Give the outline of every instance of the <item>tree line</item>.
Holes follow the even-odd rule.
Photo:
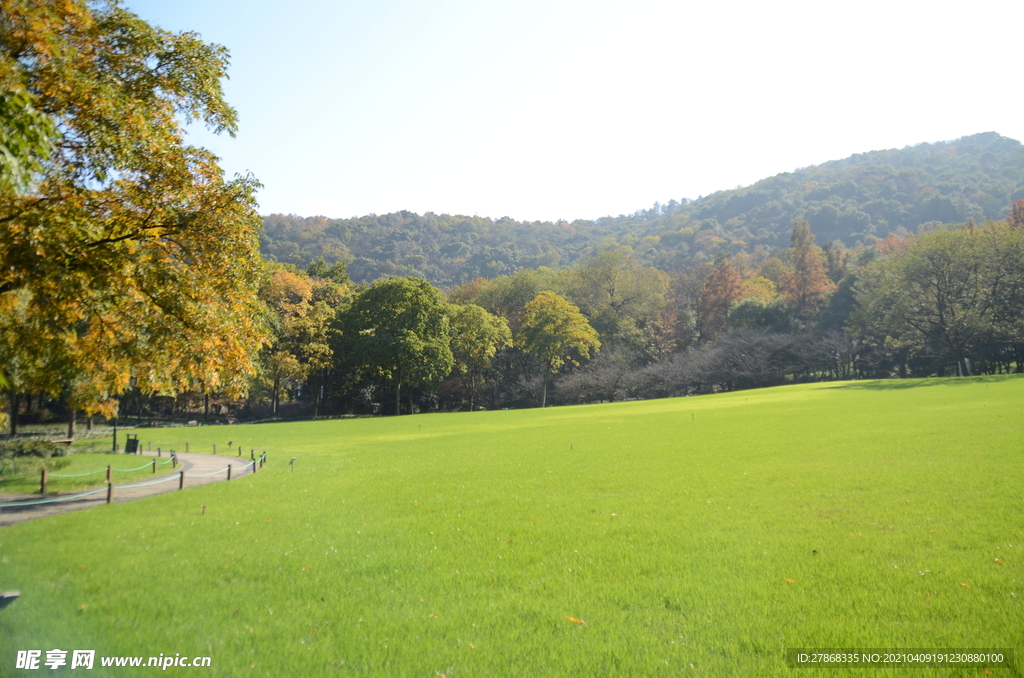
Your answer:
[[[758,261],[750,255],[725,256],[674,275],[641,264],[628,246],[608,245],[574,267],[527,269],[490,279],[479,278],[444,292],[421,278],[392,276],[362,287],[351,282],[343,265],[316,260],[306,269],[268,261],[259,291],[270,331],[246,400],[230,400],[215,392],[214,400],[241,416],[372,414],[527,407],[699,394],[811,381],[939,375],[949,376],[1024,371],[1024,201],[1020,201],[1006,221],[946,226],[905,238],[890,237],[866,248],[825,250],[817,246],[807,221],[798,221],[791,231],[790,246]]]
[[[789,247],[758,259],[748,254],[728,256],[672,274],[642,264],[629,246],[608,245],[573,267],[528,269],[490,279],[478,278],[442,293],[420,278],[390,277],[362,289],[346,281],[348,292],[325,331],[327,352],[336,357],[323,367],[315,383],[289,381],[290,397],[304,399],[314,387],[318,411],[391,412],[534,406],[697,394],[798,382],[874,377],[987,374],[1024,371],[1024,201],[1018,201],[1007,221],[945,226],[903,238],[891,236],[868,247],[821,249],[805,220],[793,225]],[[278,277],[303,275],[298,269],[273,263]],[[324,411],[321,396],[332,403]]]

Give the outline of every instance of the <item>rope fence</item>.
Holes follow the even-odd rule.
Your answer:
[[[91,472],[84,473],[78,474],[62,474],[50,473],[48,477],[72,478],[83,477],[100,473],[102,473],[108,469],[101,469]]]
[[[184,489],[186,477],[185,471],[180,471],[176,474],[170,474],[157,480],[123,485],[115,485],[110,479],[111,471],[128,472],[123,470],[114,469],[107,467],[108,479],[106,487],[48,499],[2,503],[0,509],[7,508],[15,508],[80,499],[103,492],[107,493],[106,503],[112,503],[116,489],[131,489],[151,486],[177,479],[179,483],[179,490]],[[249,462],[237,469],[237,473],[243,473],[251,467],[253,474],[266,463],[268,454],[264,451],[259,457],[255,457]],[[227,472],[226,480],[231,481],[234,469],[233,465],[229,464],[224,468],[210,473],[200,474],[189,474],[189,478],[206,478]],[[128,471],[133,471],[152,466],[155,472],[158,462],[154,459],[152,463]],[[104,471],[103,470],[86,474],[65,475],[60,477],[81,477]],[[44,469],[41,492],[45,495],[46,472]],[[160,465],[177,461],[173,451],[171,458],[164,462],[159,462]]]
[[[63,501],[67,501],[81,498],[102,492],[107,491],[107,487],[102,488],[72,495],[68,495],[50,499],[25,502],[17,502],[0,504],[0,508],[17,507],[53,503]]]
[[[110,467],[91,472],[80,474],[63,474],[49,473],[48,477],[58,477],[65,478],[82,477],[108,471],[125,473],[137,471],[143,469],[152,465],[152,463],[148,463],[138,467],[130,469],[115,469]],[[156,462],[160,465],[173,462],[173,457],[164,462]]]
[[[89,472],[74,474],[64,474],[47,472],[47,478],[81,478],[106,472],[127,473],[137,471],[154,465],[161,466],[168,464],[172,464],[176,465],[177,460],[172,451],[170,456],[167,460],[159,462],[154,461],[132,469],[117,469],[110,467]],[[4,481],[17,480],[35,475],[35,471],[11,476],[6,476],[0,479]]]
[[[170,480],[179,480],[178,476],[171,474],[172,475],[153,481],[123,485],[117,485],[115,489],[127,489],[150,486],[166,482]],[[189,477],[195,477],[194,475]],[[179,473],[183,473],[183,471]]]
[[[222,469],[210,473],[204,474],[192,474],[188,477],[193,478],[200,478],[209,477],[223,473],[231,468],[230,465]]]

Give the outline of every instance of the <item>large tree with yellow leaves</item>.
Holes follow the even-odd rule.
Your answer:
[[[133,382],[145,390],[170,392],[202,382],[204,389],[243,391],[265,333],[257,293],[261,260],[258,251],[259,218],[255,210],[256,180],[250,176],[226,179],[211,152],[185,143],[183,122],[200,121],[216,133],[235,133],[236,113],[223,99],[221,85],[229,58],[224,47],[205,43],[194,33],[171,33],[149,25],[115,2],[0,0],[0,120],[5,138],[28,141],[8,155],[7,173],[0,185],[0,366],[11,390],[63,393],[75,407],[97,412]]]

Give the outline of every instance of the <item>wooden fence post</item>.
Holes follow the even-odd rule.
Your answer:
[[[41,485],[40,494],[44,496],[46,491],[47,478],[48,472],[44,467],[41,472]]]
[[[114,492],[114,485],[112,482],[108,482],[107,495],[106,503],[108,504],[112,503]]]
[[[155,460],[153,460],[152,465],[152,473],[155,474],[157,470],[157,461]]]
[[[190,443],[186,442],[186,452],[189,452],[189,444]]]
[[[185,479],[185,472],[181,470],[179,478],[179,490],[180,490],[184,489]]]
[[[177,464],[176,459],[176,454],[172,453],[171,456],[172,464],[172,468],[176,468]]]
[[[229,481],[231,480],[232,472],[232,465],[229,464],[227,468],[227,480]]]
[[[213,454],[216,455],[217,455],[217,445],[215,444],[213,444]]]
[[[108,484],[113,481],[112,480],[112,468],[109,464],[107,467],[107,482]]]
[[[240,457],[241,457],[242,452],[242,448],[240,445],[238,448],[238,452],[237,456]]]

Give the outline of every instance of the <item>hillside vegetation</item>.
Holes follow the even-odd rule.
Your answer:
[[[443,214],[402,212],[347,218],[303,217],[276,214],[264,217],[262,252],[266,258],[305,267],[322,255],[329,263],[347,260],[353,281],[367,283],[387,275],[414,275],[444,288],[480,277],[491,278],[525,268],[571,265],[608,241],[632,247],[642,258],[643,263],[670,272],[711,260],[721,253],[763,253],[787,245],[794,220],[807,219],[820,244],[838,241],[850,248],[893,233],[903,237],[926,225],[1002,219],[1015,201],[1024,197],[1024,147],[1017,141],[989,132],[949,141],[864,153],[766,178],[748,187],[722,191],[694,200],[672,200],[632,214],[566,222],[534,222]]]

